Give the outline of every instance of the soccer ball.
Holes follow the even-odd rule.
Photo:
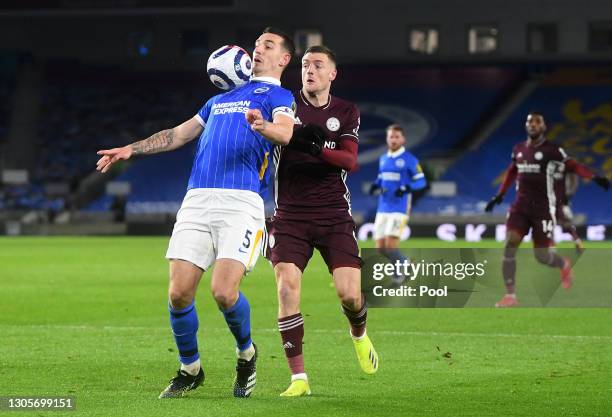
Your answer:
[[[225,45],[212,53],[208,59],[207,64],[207,73],[212,83],[219,88],[226,91],[245,84],[249,81],[252,71],[252,62],[250,56],[243,48],[233,45]]]

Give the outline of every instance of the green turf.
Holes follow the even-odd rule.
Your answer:
[[[311,398],[281,399],[277,395],[287,387],[289,377],[276,327],[276,297],[272,268],[262,260],[242,286],[252,305],[253,337],[260,349],[257,388],[252,398],[238,401],[230,396],[235,363],[233,340],[208,291],[209,275],[201,282],[198,306],[201,324],[199,338],[207,378],[204,385],[182,400],[157,400],[157,396],[177,368],[176,353],[169,327],[166,306],[167,266],[163,257],[168,238],[1,238],[0,243],[0,395],[75,395],[78,410],[64,415],[131,416],[389,416],[612,416],[612,310],[606,309],[372,309],[369,314],[369,332],[382,359],[379,373],[370,377],[361,372],[326,269],[318,255],[304,274],[302,310],[305,315],[305,357],[313,394]],[[412,240],[414,246],[440,246],[438,241]],[[64,413],[12,413],[7,415],[59,415]],[[483,246],[496,247],[500,244],[486,241]]]

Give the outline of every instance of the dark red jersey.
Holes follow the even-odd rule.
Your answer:
[[[563,179],[568,158],[562,148],[546,140],[542,139],[531,144],[526,141],[513,146],[512,160],[517,170],[517,196],[513,205],[514,209],[536,216],[540,213],[552,214],[557,204],[557,194],[559,190],[559,186]]]
[[[276,165],[275,187],[276,217],[280,218],[310,220],[331,224],[344,221],[351,216],[350,207],[350,193],[346,184],[347,171],[323,161],[320,157],[315,157],[293,149],[279,146],[275,148],[274,158]],[[302,94],[301,90],[294,93],[297,105],[296,116],[296,127],[305,124],[316,124],[323,128],[327,135],[324,147],[328,149],[341,149],[343,141],[349,140],[358,143],[358,132],[360,120],[359,110],[354,104],[330,95],[327,103],[320,107],[313,106]]]

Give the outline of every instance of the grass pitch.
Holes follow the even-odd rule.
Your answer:
[[[234,342],[208,290],[210,275],[203,278],[197,300],[200,322],[199,341],[207,381],[183,400],[157,400],[157,396],[177,369],[177,359],[166,308],[167,264],[163,257],[168,238],[4,238],[0,239],[0,396],[75,395],[77,411],[50,415],[127,416],[422,416],[612,416],[612,309],[371,309],[367,329],[380,355],[380,372],[370,377],[360,371],[327,269],[317,254],[304,275],[302,309],[305,319],[304,355],[313,393],[309,398],[288,399],[277,396],[288,386],[289,376],[276,326],[277,303],[272,268],[262,259],[242,287],[252,306],[253,338],[259,347],[258,384],[252,398],[239,400],[231,397],[235,363]],[[439,241],[411,240],[412,246],[441,246]],[[49,415],[44,411],[15,413],[0,411],[7,415]],[[497,247],[498,243],[488,242],[482,245]]]

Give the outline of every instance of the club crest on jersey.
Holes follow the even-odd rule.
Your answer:
[[[326,127],[331,131],[337,131],[340,127],[340,122],[337,118],[333,117],[330,117],[326,122]]]
[[[269,91],[269,87],[260,87],[253,90],[254,95],[255,94],[259,94],[264,93],[268,91]]]
[[[534,155],[535,159],[537,160],[541,160],[543,157],[543,153],[539,151],[537,151]]]
[[[403,168],[405,165],[405,161],[402,159],[397,159],[395,162],[396,167],[399,168]]]

